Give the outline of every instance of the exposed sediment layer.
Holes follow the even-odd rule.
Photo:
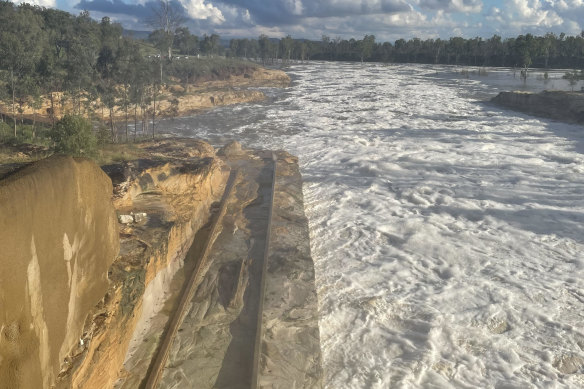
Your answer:
[[[243,150],[235,142],[217,153],[209,144],[193,140],[167,139],[139,144],[151,158],[102,167],[109,177],[92,162],[59,156],[10,175],[0,183],[0,209],[2,213],[0,242],[15,259],[1,255],[4,272],[0,273],[0,320],[0,350],[0,387],[7,382],[11,388],[53,387],[62,388],[139,388],[165,328],[186,273],[195,267],[198,251],[206,240],[208,226],[231,173],[234,178],[234,194],[227,199],[225,214],[197,283],[197,290],[173,348],[163,376],[163,387],[232,388],[249,387],[253,379],[254,348],[260,315],[263,320],[259,374],[259,387],[288,388],[317,388],[323,385],[313,261],[310,256],[307,220],[304,215],[301,178],[296,158],[278,151],[277,178],[272,191],[273,162],[268,151]],[[264,271],[265,239],[270,229],[272,242]],[[265,274],[264,313],[260,313],[261,274]],[[269,202],[274,191],[272,228],[268,229]],[[14,297],[24,309],[7,304]],[[41,168],[48,163],[52,168]]]
[[[182,116],[219,106],[257,102],[265,99],[264,93],[254,88],[263,87],[287,87],[290,83],[290,78],[284,71],[257,67],[249,67],[239,74],[223,74],[215,79],[201,80],[187,86],[176,84],[171,84],[162,88],[156,102],[156,117],[167,117]],[[48,96],[42,99],[41,107],[37,109],[24,105],[21,117],[31,120],[50,122],[49,112],[54,111],[55,117],[59,118],[66,114],[71,114],[75,112],[75,107],[71,98],[62,92],[54,92],[52,96],[53,104]],[[91,109],[95,112],[104,114],[97,117],[105,121],[109,120],[109,113],[104,111],[99,99],[91,103]],[[113,108],[114,121],[122,121],[126,119],[126,112],[120,105]],[[10,116],[12,112],[11,106],[0,102],[0,112]],[[148,106],[149,113],[148,117],[152,116],[152,106]],[[133,108],[129,114],[131,121],[134,117]]]
[[[253,380],[254,349],[260,312],[261,281],[271,195],[273,163],[268,153],[241,149],[233,145],[219,151],[236,174],[232,196],[227,199],[227,211],[219,228],[219,233],[205,263],[201,265],[196,291],[172,346],[168,361],[162,375],[162,387],[185,388],[249,388]],[[322,384],[322,373],[314,269],[309,246],[307,221],[304,215],[301,178],[296,159],[285,152],[279,152],[276,184],[275,189],[271,247],[267,257],[266,291],[263,316],[265,330],[262,334],[260,366],[258,373],[260,387],[289,388],[319,388]],[[144,379],[149,361],[159,341],[163,319],[159,317],[151,321],[151,326],[134,341],[137,347],[129,353],[125,366],[127,373],[119,388],[134,388]]]
[[[499,105],[530,114],[554,119],[571,123],[584,123],[584,93],[578,92],[556,91],[544,91],[540,93],[515,91],[511,92],[502,92],[491,100],[493,102]]]
[[[65,157],[51,157],[23,169],[0,182],[0,263],[2,268],[0,272],[0,388],[49,388],[58,376],[62,362],[79,344],[86,316],[103,297],[108,287],[107,272],[118,252],[119,244],[117,221],[111,201],[112,185],[110,180],[97,165],[88,160]]]
[[[120,370],[134,332],[143,330],[143,325],[163,307],[173,276],[182,266],[182,262],[192,244],[196,234],[209,219],[212,204],[220,198],[228,173],[221,161],[211,156],[215,151],[208,145],[200,141],[182,150],[192,156],[185,159],[169,158],[163,161],[145,160],[105,168],[114,179],[115,189],[115,205],[120,215],[131,216],[140,221],[122,225],[120,229],[121,248],[119,256],[110,269],[110,285],[103,301],[95,307],[85,324],[84,339],[85,347],[74,351],[70,357],[70,363],[64,366],[59,382],[59,387],[88,388],[111,388],[122,373]],[[135,217],[143,213],[147,215],[141,220]]]

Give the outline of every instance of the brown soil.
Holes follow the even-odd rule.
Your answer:
[[[162,88],[158,97],[156,112],[156,117],[170,117],[183,116],[218,106],[261,101],[266,97],[261,91],[252,88],[265,87],[285,87],[289,85],[290,79],[283,71],[252,67],[240,67],[231,69],[224,69],[196,79],[193,84],[189,84],[185,91],[185,86],[177,83],[168,85]],[[21,119],[46,123],[50,122],[51,103],[48,95],[43,100],[41,108],[35,110],[24,104],[22,115],[17,113],[17,120]],[[74,109],[71,97],[61,92],[54,92],[53,97],[56,118],[62,117],[63,115],[73,113]],[[100,101],[93,102],[92,109],[95,116],[105,122],[109,121],[109,112],[107,108],[102,108]],[[114,107],[114,120],[118,122],[125,120],[126,114],[121,107]],[[8,116],[12,116],[12,105],[0,103],[0,113]],[[133,107],[128,112],[129,120],[133,121]],[[178,106],[173,107],[171,101],[178,100]],[[83,115],[87,114],[82,106]],[[141,117],[138,109],[139,121]],[[152,105],[147,108],[152,110]]]
[[[98,166],[87,160],[59,156],[40,161],[21,170],[0,182],[0,244],[2,248],[0,259],[3,270],[0,275],[0,388],[48,388],[58,375],[62,364],[71,350],[79,345],[86,316],[103,297],[109,285],[107,271],[119,251],[118,228],[111,199],[112,185],[110,180]]]

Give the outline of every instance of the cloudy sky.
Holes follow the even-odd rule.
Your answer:
[[[187,25],[194,34],[217,33],[224,37],[256,37],[263,33],[272,37],[281,37],[289,34],[296,38],[320,39],[323,34],[332,37],[361,38],[366,34],[374,34],[377,41],[394,41],[400,38],[447,38],[454,36],[473,37],[477,36],[488,37],[497,34],[507,37],[525,33],[542,34],[550,32],[578,35],[584,27],[584,0],[352,0],[172,0],[182,7],[188,16]],[[63,9],[77,14],[86,8],[95,19],[107,15],[131,29],[146,30],[143,20],[148,16],[156,0],[28,0],[36,4]]]

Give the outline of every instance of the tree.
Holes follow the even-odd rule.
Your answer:
[[[169,60],[172,59],[172,50],[176,33],[178,29],[186,20],[182,9],[176,3],[169,0],[157,0],[157,6],[152,8],[153,15],[149,22],[152,27],[160,31],[164,36],[165,47]]]
[[[258,41],[259,49],[260,58],[261,57],[263,62],[265,63],[271,51],[271,43],[267,35],[263,34],[259,37]]]
[[[60,120],[59,120],[49,134],[51,139],[55,142],[55,150],[58,152],[78,156],[85,156],[90,157],[95,155],[96,150],[97,140],[92,130],[91,123],[80,116],[66,115]]]
[[[197,36],[191,34],[187,27],[179,27],[175,33],[175,37],[176,45],[180,53],[186,55],[196,55],[198,51],[199,42]]]
[[[281,39],[280,43],[281,47],[282,59],[287,59],[285,60],[290,61],[291,57],[291,54],[294,46],[294,42],[291,36],[287,35],[286,37]]]
[[[375,36],[373,35],[365,35],[364,39],[361,41],[360,46],[360,54],[361,62],[364,62],[364,60],[370,57],[375,43]]]
[[[212,57],[219,54],[220,42],[220,36],[216,34],[209,35],[205,34],[201,43],[201,51],[206,55]]]
[[[108,108],[109,112],[110,129],[111,131],[112,141],[115,141],[116,135],[114,121],[114,115],[113,111],[116,104],[116,92],[117,94],[116,83],[118,77],[117,73],[119,70],[116,57],[113,50],[110,47],[106,46],[101,49],[96,64],[96,69],[99,75],[99,79],[97,88],[102,104]]]
[[[577,70],[575,70],[571,72],[569,71],[564,74],[562,78],[567,79],[570,85],[572,91],[574,91],[574,87],[582,77],[582,76],[581,72],[580,75]]]
[[[44,39],[43,26],[43,21],[33,7],[25,4],[15,9],[4,5],[0,14],[0,26],[2,26],[2,34],[0,38],[0,68],[7,70],[9,79],[8,86],[12,102],[12,114],[14,122],[14,136],[17,137],[16,112],[16,104],[17,98],[22,98],[27,95],[26,85],[31,85],[26,78],[36,66],[40,57]]]
[[[239,55],[238,54],[241,41],[242,40],[236,39],[231,39],[230,42],[229,47],[230,55],[234,57]]]

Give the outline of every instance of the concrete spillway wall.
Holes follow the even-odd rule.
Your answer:
[[[578,92],[554,91],[546,91],[539,93],[521,92],[516,91],[512,92],[502,92],[491,100],[493,103],[533,115],[545,117],[572,123],[584,123],[584,93]]]
[[[107,272],[119,250],[118,225],[111,199],[112,185],[110,180],[97,165],[87,160],[64,157],[53,157],[30,166],[0,182],[0,356],[0,386],[11,388],[48,388],[56,380],[62,362],[79,341],[82,334],[85,317],[104,295],[108,287]]]

